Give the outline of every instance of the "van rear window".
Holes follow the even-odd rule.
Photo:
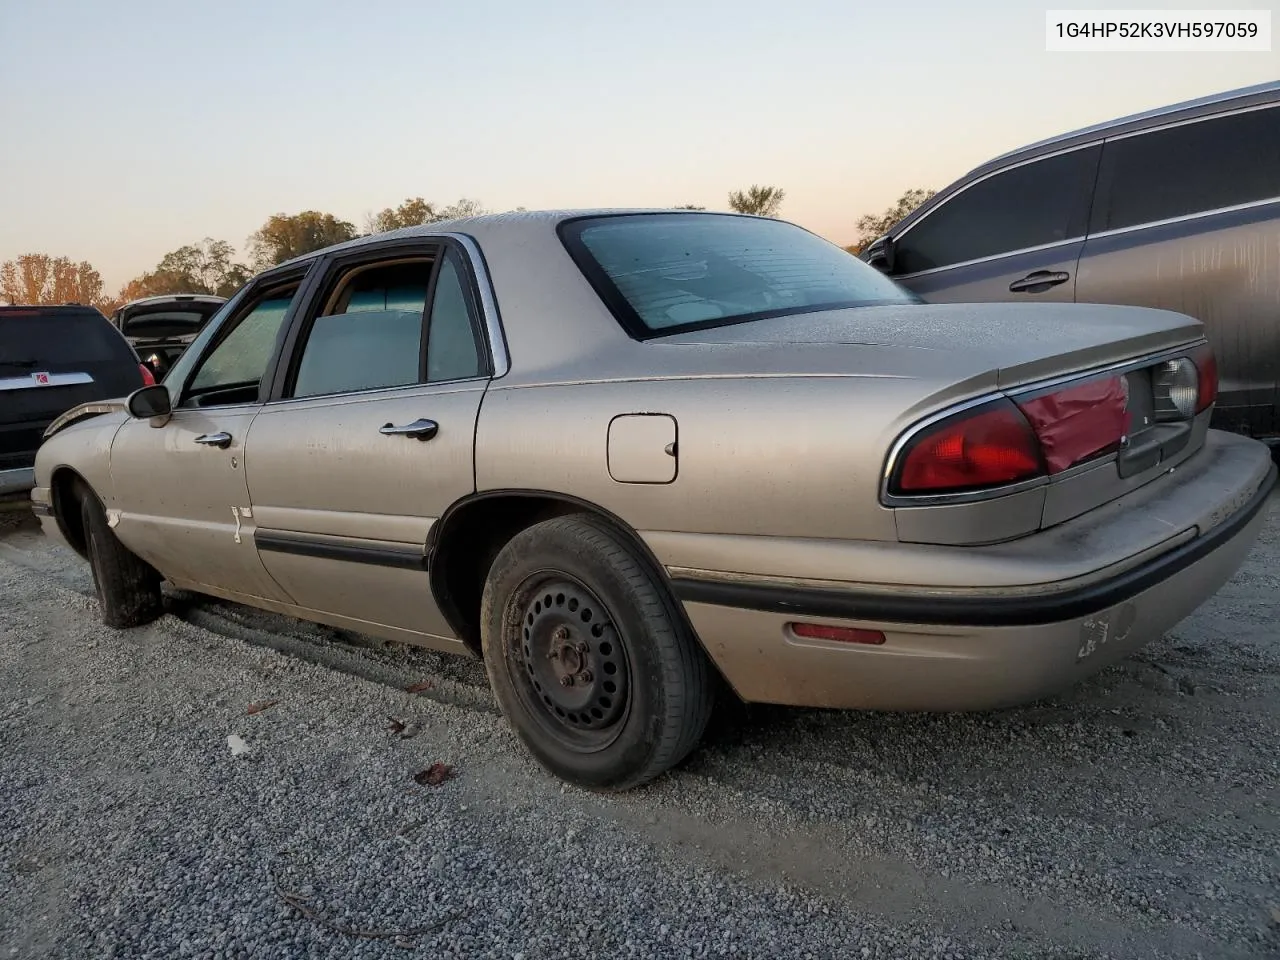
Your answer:
[[[41,370],[79,363],[118,359],[128,356],[129,347],[103,316],[87,311],[17,310],[0,310],[0,370],[26,369]]]

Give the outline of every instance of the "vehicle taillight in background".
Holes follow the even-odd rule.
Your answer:
[[[139,367],[143,378],[144,386],[149,386],[157,384],[155,378],[149,367],[145,364],[140,363]]]

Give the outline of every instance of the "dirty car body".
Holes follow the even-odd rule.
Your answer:
[[[1201,324],[1181,314],[1125,306],[925,304],[870,267],[802,229],[777,220],[695,212],[604,211],[497,215],[362,238],[259,275],[225,306],[159,385],[132,396],[129,411],[99,413],[54,431],[39,453],[34,503],[47,533],[94,557],[114,549],[141,583],[152,569],[175,586],[435,649],[483,655],[502,708],[528,747],[559,776],[600,788],[631,787],[679,761],[699,738],[719,676],[745,701],[846,708],[961,711],[1020,703],[1064,689],[1173,626],[1227,581],[1251,548],[1276,471],[1261,443],[1208,428],[1217,380]],[[99,595],[115,581],[104,565]]]

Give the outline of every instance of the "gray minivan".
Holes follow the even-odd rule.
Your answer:
[[[870,245],[861,256],[927,301],[1072,301],[1150,306],[1184,312],[1202,321],[1217,355],[1220,389],[1213,425],[1259,437],[1280,436],[1280,81],[1194,100],[1097,125],[1024,147],[985,163],[944,189]]]

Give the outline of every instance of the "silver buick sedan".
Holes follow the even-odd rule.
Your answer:
[[[797,226],[773,219],[702,212],[590,211],[495,215],[380,234],[317,252],[262,273],[223,306],[159,385],[71,411],[50,426],[37,458],[33,503],[45,530],[89,559],[106,624],[133,627],[162,614],[161,582],[310,620],[484,659],[499,706],[529,750],[558,777],[598,790],[635,787],[678,763],[699,741],[717,693],[757,702],[875,710],[977,710],[1017,704],[1061,690],[1166,631],[1213,594],[1236,571],[1256,537],[1276,471],[1261,443],[1208,429],[1218,381],[1200,323],[1170,311],[1089,305],[926,304],[856,258]]]

